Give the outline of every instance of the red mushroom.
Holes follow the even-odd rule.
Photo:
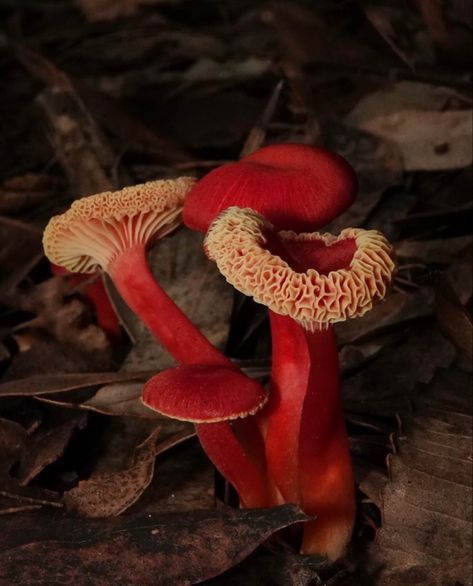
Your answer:
[[[232,206],[247,207],[259,212],[278,229],[292,229],[298,231],[311,231],[324,225],[343,212],[354,200],[357,189],[356,175],[348,163],[337,154],[307,145],[290,143],[267,146],[245,157],[238,162],[224,165],[214,170],[197,182],[186,197],[183,213],[183,221],[188,227],[205,233],[212,221],[225,209]]]
[[[51,219],[44,233],[44,246],[46,254],[51,261],[74,272],[89,273],[102,269],[109,274],[119,292],[130,307],[148,326],[155,335],[178,361],[185,364],[218,365],[239,373],[231,361],[214,347],[166,294],[153,277],[147,263],[145,253],[150,244],[169,233],[179,225],[184,197],[193,182],[191,178],[183,178],[173,181],[155,181],[114,192],[108,192],[77,200],[67,212]],[[208,452],[223,454],[222,442],[232,446],[232,453],[246,454],[245,447],[254,454],[254,460],[259,458],[261,470],[265,467],[263,455],[255,446],[259,440],[244,432],[247,426],[242,426],[241,437],[237,438],[223,418],[221,423],[201,432],[201,439],[205,444]],[[216,465],[225,476],[228,469],[228,464],[222,456]],[[241,380],[249,378],[240,373]],[[233,474],[232,479],[238,486]]]
[[[273,504],[280,502],[299,502],[306,513],[317,516],[317,520],[305,525],[302,552],[325,554],[334,559],[342,555],[351,536],[355,511],[354,486],[346,432],[340,398],[337,349],[332,323],[362,315],[386,295],[395,267],[392,248],[380,232],[355,229],[344,230],[338,238],[328,234],[279,232],[261,215],[249,209],[231,208],[221,214],[209,230],[205,242],[208,256],[215,261],[225,278],[239,290],[270,309],[273,345],[273,365],[268,405],[260,415],[265,437],[268,472],[275,484],[272,494]]]
[[[73,272],[92,273],[101,269],[109,274],[119,292],[130,307],[148,326],[155,335],[178,361],[189,363],[207,363],[228,365],[229,361],[211,344],[167,295],[155,280],[148,266],[145,253],[150,244],[170,233],[180,224],[182,207],[185,195],[193,184],[193,178],[181,178],[176,180],[162,180],[125,188],[120,191],[101,193],[75,201],[68,211],[51,219],[44,233],[43,242],[46,255],[52,262]]]
[[[233,368],[204,365],[182,365],[175,368],[168,369],[156,375],[145,384],[142,401],[149,407],[172,418],[196,423],[197,434],[204,449],[212,462],[237,490],[242,505],[250,508],[266,506],[267,500],[265,469],[244,450],[233,429],[227,422],[255,414],[267,402],[267,395],[260,385]]]

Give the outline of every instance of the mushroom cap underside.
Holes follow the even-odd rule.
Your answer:
[[[237,289],[278,314],[290,316],[308,330],[362,315],[371,309],[374,304],[384,298],[390,286],[396,266],[393,248],[382,234],[374,230],[344,229],[338,237],[329,234],[311,233],[279,232],[261,215],[250,209],[230,208],[221,214],[211,227],[206,237],[205,245],[208,256],[216,262],[221,273]]]
[[[122,252],[134,246],[145,246],[174,230],[181,222],[182,206],[187,193],[194,183],[194,179],[185,177],[174,180],[159,180],[125,188],[119,191],[101,193],[76,200],[65,213],[52,217],[44,231],[43,242],[45,253],[50,261],[73,272],[93,273],[100,268],[105,269]]]

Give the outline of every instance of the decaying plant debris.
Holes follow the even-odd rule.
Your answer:
[[[472,105],[470,63],[472,40],[471,6],[463,0],[402,2],[306,2],[147,0],[20,2],[2,0],[0,4],[1,99],[0,109],[0,584],[251,584],[438,585],[471,583],[471,445],[472,273],[471,269]],[[327,147],[343,155],[357,171],[361,190],[355,203],[326,229],[335,234],[347,226],[381,230],[395,246],[399,267],[390,296],[362,318],[337,325],[344,405],[358,489],[358,517],[349,557],[335,564],[294,552],[284,538],[285,528],[308,519],[291,505],[255,512],[232,508],[233,499],[198,446],[192,425],[170,420],[145,407],[140,400],[143,382],[174,362],[128,310],[106,277],[102,282],[121,325],[103,321],[89,288],[95,277],[81,282],[53,273],[41,250],[41,233],[50,216],[64,210],[77,197],[151,180],[201,175],[270,143],[298,142]],[[231,290],[202,252],[202,236],[181,228],[157,244],[148,259],[165,290],[208,337],[250,375],[264,382],[269,374],[270,340],[266,310]]]

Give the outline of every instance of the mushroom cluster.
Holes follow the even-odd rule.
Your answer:
[[[154,182],[80,200],[68,211],[50,221],[43,240],[49,260],[72,271],[90,272],[99,269],[106,271],[129,306],[140,316],[180,364],[156,375],[144,386],[143,403],[167,416],[194,422],[202,446],[218,470],[236,489],[244,507],[272,506],[283,503],[295,503],[317,519],[304,525],[301,552],[323,554],[334,560],[343,555],[352,533],[355,514],[354,483],[340,394],[337,346],[332,324],[362,315],[387,294],[395,269],[393,249],[380,232],[347,228],[338,236],[314,232],[339,216],[354,200],[357,189],[355,173],[339,155],[306,145],[286,144],[265,147],[238,162],[219,167],[195,184],[190,178]],[[231,361],[212,345],[157,284],[146,263],[145,249],[154,241],[172,231],[182,220],[188,227],[205,232],[205,252],[232,286],[269,308],[272,342],[272,366],[269,392],[238,370]]]

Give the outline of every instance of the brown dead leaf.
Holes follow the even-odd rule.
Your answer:
[[[101,385],[128,381],[139,380],[145,381],[156,372],[154,370],[140,373],[120,372],[77,373],[55,374],[42,374],[21,379],[11,380],[4,382],[0,384],[0,397],[5,396],[28,396],[43,395],[66,392],[95,387]]]
[[[158,419],[163,418],[157,412],[150,409],[142,403],[141,399],[143,388],[143,382],[122,382],[112,384],[102,387],[88,400],[81,404],[81,407],[109,415],[120,415],[142,417],[152,419]]]
[[[411,293],[396,291],[391,292],[383,302],[377,305],[363,317],[336,324],[337,337],[340,345],[355,343],[372,339],[374,337],[405,325],[412,321],[432,314],[434,306],[433,300],[434,296],[432,290],[428,288],[423,288]]]
[[[431,384],[425,388],[416,403],[417,409],[406,425],[406,435],[399,440],[399,453],[391,458],[391,482],[387,484],[384,493],[383,527],[378,533],[374,550],[375,559],[384,566],[378,583],[382,586],[399,586],[412,583],[412,577],[416,575],[416,583],[437,586],[448,584],[468,584],[471,578],[472,510],[472,467],[471,450],[472,418],[471,383],[469,375],[460,371],[439,371]]]
[[[317,564],[312,556],[302,556],[286,551],[281,551],[267,547],[259,549],[244,562],[226,572],[222,575],[206,582],[206,586],[227,586],[260,585],[270,584],[272,586],[323,586],[324,582],[318,575]]]
[[[68,296],[70,289],[67,279],[60,277],[54,277],[35,286],[31,286],[9,298],[9,303],[13,306],[37,316],[32,319],[19,325],[18,330],[29,331],[36,333],[36,342],[41,344],[41,335],[46,333],[59,343],[59,347],[66,353],[75,353],[80,357],[85,358],[90,362],[90,367],[103,368],[110,364],[111,354],[110,344],[103,330],[93,323],[93,315],[85,302],[78,298]],[[44,336],[46,344],[48,336]]]
[[[20,464],[15,477],[22,486],[29,484],[31,480],[37,476],[45,467],[54,462],[61,457],[75,432],[84,428],[87,422],[87,414],[82,412],[66,412],[63,411],[55,413],[50,423],[44,423],[37,429],[32,434],[27,441],[20,459]]]
[[[66,507],[88,517],[107,517],[119,515],[135,503],[146,489],[153,478],[158,436],[160,431],[159,426],[141,443],[137,446],[130,467],[116,472],[106,473],[96,473],[86,480],[81,481],[77,487],[67,492],[64,498]]]
[[[384,116],[374,117],[356,126],[366,131],[390,141],[398,147],[401,153],[405,171],[428,171],[457,169],[469,166],[473,160],[471,144],[471,135],[473,130],[471,110],[446,111],[441,112],[406,109]]]
[[[473,358],[473,322],[470,314],[461,303],[455,292],[448,282],[439,272],[431,277],[435,295],[436,316],[441,330],[470,360]]]
[[[19,458],[26,439],[26,430],[22,426],[15,422],[7,419],[0,418],[0,477],[5,474],[7,474],[12,466]]]
[[[92,581],[96,586],[107,586],[112,583],[127,585],[148,586],[159,584],[181,586],[202,582],[220,574],[242,561],[277,530],[307,520],[307,516],[291,504],[271,509],[253,510],[217,510],[135,517],[121,517],[104,521],[46,518],[32,515],[16,525],[5,524],[0,546],[0,583],[30,583],[34,580],[49,583],[67,580],[78,586],[84,586]]]
[[[449,366],[455,358],[455,351],[451,343],[435,330],[418,326],[412,328],[408,335],[408,339],[401,345],[388,347],[365,368],[358,373],[343,381],[342,392],[344,404],[348,411],[387,417],[395,417],[396,413],[408,411],[411,400],[412,391],[419,382],[426,383],[430,381],[437,368]]]
[[[426,240],[403,240],[395,244],[396,257],[401,260],[425,264],[426,265],[444,265],[448,264],[458,255],[468,247],[472,245],[472,236],[462,236],[457,238]]]
[[[403,110],[438,111],[444,109],[447,103],[456,95],[452,89],[440,86],[410,81],[399,81],[363,96],[347,116],[346,123],[356,127],[361,127],[374,118],[381,118],[393,115]]]

